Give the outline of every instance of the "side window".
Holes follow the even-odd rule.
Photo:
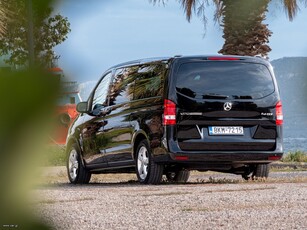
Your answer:
[[[164,76],[166,72],[166,68],[164,64],[158,63],[149,63],[151,64],[146,64],[139,66],[137,77],[135,83],[134,95],[134,99],[139,99],[158,96],[162,96],[163,92],[163,86]]]
[[[106,74],[101,81],[96,89],[94,93],[92,104],[92,108],[93,110],[97,108],[97,107],[109,105],[107,99],[111,77],[112,77],[112,73],[111,72],[107,74]]]
[[[130,75],[130,68],[124,68],[116,70],[115,75],[115,76],[112,81],[110,88],[110,99],[109,97],[110,102],[109,105],[114,105],[123,103],[132,100],[133,92],[134,80]]]

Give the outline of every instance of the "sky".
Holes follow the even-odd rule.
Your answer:
[[[168,0],[165,6],[159,4],[154,5],[148,0],[65,0],[58,3],[55,7],[55,13],[59,13],[68,18],[71,25],[71,30],[66,41],[55,48],[56,53],[60,56],[59,65],[67,75],[79,82],[96,81],[102,76],[103,72],[112,66],[124,62],[143,58],[158,57],[167,57],[177,55],[191,55],[216,54],[222,48],[224,41],[222,37],[223,32],[219,25],[213,21],[214,6],[208,6],[206,10],[207,20],[207,25],[205,30],[201,19],[194,15],[190,23],[187,21],[181,5],[175,0]],[[300,6],[301,9],[293,22],[289,22],[278,0],[272,0],[266,22],[273,33],[269,44],[273,50],[268,54],[271,61],[282,57],[307,56],[307,32],[306,28],[307,20],[307,8]]]

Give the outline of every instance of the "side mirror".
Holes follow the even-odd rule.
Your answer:
[[[77,104],[76,110],[80,113],[88,113],[89,112],[88,109],[88,103],[86,102],[81,102]]]

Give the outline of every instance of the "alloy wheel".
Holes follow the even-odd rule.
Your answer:
[[[138,157],[137,164],[138,173],[141,179],[144,180],[146,179],[148,172],[149,157],[147,148],[144,146],[143,146],[139,149],[138,153]]]
[[[70,153],[69,158],[68,167],[70,176],[72,180],[75,180],[77,178],[79,165],[78,159],[78,155],[76,150],[74,149],[72,149]]]

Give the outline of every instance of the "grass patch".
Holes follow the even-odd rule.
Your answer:
[[[141,195],[145,197],[156,196],[170,196],[179,195],[183,195],[192,194],[189,192],[168,192],[164,193],[159,193],[147,194]]]
[[[50,200],[43,200],[36,203],[38,204],[54,204],[59,203],[74,202],[85,201],[94,200],[94,198],[78,198],[80,199],[68,200],[54,200],[48,199]]]
[[[294,172],[307,171],[307,168],[301,167],[298,165],[294,165],[291,167],[287,166],[289,167],[282,166],[281,164],[281,166],[277,167],[279,166],[273,166],[270,168],[270,172]]]
[[[298,150],[299,151],[290,152],[284,155],[284,156],[281,161],[284,162],[307,162],[307,152],[302,151]]]
[[[252,191],[265,190],[269,190],[276,189],[276,187],[261,187],[259,188],[252,188],[236,189],[229,189],[215,190],[211,190],[205,191],[208,193],[224,192],[247,192]]]
[[[183,208],[185,209],[181,209],[181,211],[186,212],[207,212],[212,210],[208,208]]]
[[[64,146],[48,146],[43,153],[44,154],[43,161],[43,166],[65,166],[66,164],[66,159],[65,150]]]
[[[181,209],[181,211],[186,212],[219,212],[231,209],[232,210],[236,210],[249,209],[256,210],[275,207],[274,204],[266,203],[261,203],[259,204],[236,204],[232,206],[227,206],[229,205],[218,207],[189,207]]]
[[[209,179],[210,180],[204,179],[197,179],[196,181],[197,183],[206,184],[236,184],[240,182],[240,180],[236,179],[220,178],[215,178],[210,176]]]

